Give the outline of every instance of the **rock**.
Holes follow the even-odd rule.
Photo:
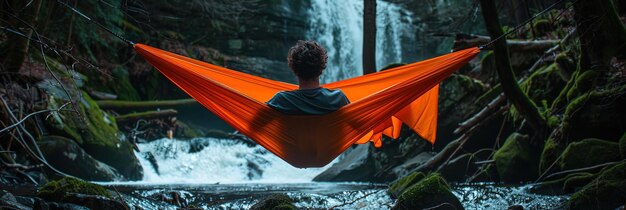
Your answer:
[[[508,207],[508,210],[522,210],[524,209],[523,206],[519,205],[512,205]]]
[[[110,198],[111,194],[108,190],[103,187],[99,185],[80,180],[75,178],[69,177],[65,177],[61,179],[49,182],[39,189],[37,196],[43,198],[48,201],[63,202],[65,198],[72,194],[76,194],[95,195]]]
[[[567,193],[572,193],[590,182],[597,177],[597,174],[590,173],[586,172],[579,172],[570,174],[562,178],[554,180],[542,182],[534,186],[530,189],[532,193],[546,194],[551,195],[559,195]]]
[[[626,176],[626,162],[623,162],[602,171],[599,176],[590,183],[586,185],[579,191],[572,195],[566,205],[566,209],[576,210],[581,209],[589,210],[594,209],[615,209],[623,205],[626,201]]]
[[[361,145],[357,145],[347,153],[336,163],[326,170],[315,177],[314,177],[313,181],[369,181],[376,168],[372,154],[373,147],[368,144],[363,144]]]
[[[391,187],[387,190],[387,193],[391,195],[393,198],[397,198],[400,195],[408,188],[412,186],[420,181],[427,176],[424,173],[420,172],[414,172],[406,176],[401,178],[393,183]]]
[[[554,63],[549,65],[548,65],[541,68],[531,74],[528,79],[524,80],[520,85],[520,87],[527,95],[531,100],[537,104],[547,103],[548,104],[552,104],[554,99],[556,99],[560,93],[560,91],[566,86],[566,82],[561,76],[561,69],[558,64]]]
[[[404,175],[416,168],[418,164],[426,161],[432,155],[428,154],[422,154],[430,145],[416,134],[412,134],[409,128],[404,127],[398,140],[383,139],[383,146],[379,148],[375,148],[374,146],[369,144],[357,145],[350,149],[341,156],[339,161],[325,171],[314,178],[314,181],[355,181],[378,182],[388,182],[396,179],[400,176]]]
[[[562,130],[563,136],[567,137],[569,142],[576,141],[587,138],[596,138],[610,140],[619,140],[626,130],[626,124],[617,122],[622,122],[626,117],[626,109],[622,108],[626,106],[626,85],[600,91],[593,91],[582,94],[571,101],[567,106],[563,117]]]
[[[250,209],[251,210],[295,210],[296,208],[293,204],[293,202],[291,198],[284,194],[275,194],[277,195],[272,195],[268,197],[253,205]]]
[[[90,155],[94,158],[114,168],[128,180],[138,180],[143,178],[143,171],[137,158],[135,157],[132,145],[129,141],[126,141],[118,130],[115,119],[101,110],[95,102],[83,91],[81,96],[77,96],[78,101],[75,106],[79,113],[67,112],[60,112],[50,117],[48,121],[53,135],[66,136],[74,140]],[[49,104],[50,108],[58,108],[58,103],[51,99]]]
[[[16,201],[21,204],[28,207],[29,208],[33,208],[35,201],[35,199],[30,197],[19,196],[15,196]]]
[[[49,210],[50,208],[48,204],[42,199],[38,197],[35,197],[34,200],[33,209],[36,210]]]
[[[50,210],[90,210],[87,207],[70,203],[65,203],[51,202],[47,204]]]
[[[84,151],[80,146],[76,144],[73,140],[58,136],[44,136],[38,142],[39,147],[49,163],[54,167],[63,172],[86,180],[103,181],[112,181],[121,179],[122,177],[115,169],[95,159]]]
[[[495,153],[494,158],[500,180],[504,182],[517,182],[530,180],[535,178],[539,175],[537,174],[538,162],[537,153],[530,143],[528,136],[517,133],[512,133],[506,140],[503,146]]]
[[[558,162],[558,160],[561,154],[565,148],[562,144],[558,142],[553,138],[550,138],[545,141],[542,153],[540,157],[539,170],[540,173],[544,173],[553,163]],[[553,168],[557,168],[555,167],[553,166]]]
[[[626,159],[626,134],[625,132],[623,136],[622,134],[622,138],[619,139],[619,152],[622,156],[622,159]]]
[[[395,206],[391,209],[410,209],[408,210],[417,209],[458,209],[456,210],[464,209],[457,197],[455,197],[446,181],[438,174],[434,173],[427,176],[404,191],[399,197]]]
[[[66,195],[62,202],[72,203],[87,207],[91,209],[127,209],[126,205],[120,202],[104,196],[97,195],[93,195],[79,194],[74,193]]]
[[[618,143],[597,139],[589,138],[591,139],[585,139],[578,142],[574,142],[569,144],[563,153],[559,163],[561,170],[577,169],[596,165],[621,159],[618,146]]]
[[[14,195],[4,190],[1,191],[0,192],[0,209],[2,209],[6,208],[10,209],[27,210],[32,208],[19,202],[18,201]]]

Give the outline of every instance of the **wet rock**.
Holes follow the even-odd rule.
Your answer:
[[[561,91],[565,86],[566,82],[561,76],[561,69],[558,64],[554,63],[543,67],[539,69],[530,75],[528,79],[524,80],[520,85],[520,88],[527,94],[530,99],[537,104],[547,103],[548,104],[552,104],[553,100],[558,97]]]
[[[446,181],[438,174],[431,174],[429,175],[407,189],[400,195],[395,206],[391,209],[464,209],[459,200],[455,197]]]
[[[66,196],[63,200],[64,202],[76,204],[87,207],[91,209],[126,209],[126,206],[120,202],[104,196],[96,195],[77,194],[73,193]]]
[[[536,178],[538,175],[537,170],[539,161],[537,151],[531,146],[528,135],[522,135],[518,133],[512,133],[506,140],[503,146],[495,153],[494,158],[499,176],[500,180],[504,182],[517,182],[530,180]]]
[[[19,202],[18,201],[14,195],[6,191],[2,190],[1,192],[0,190],[0,208],[5,208],[23,210],[31,209],[32,208]]]
[[[421,165],[425,163],[433,157],[435,153],[433,152],[422,152],[417,155],[406,160],[401,164],[393,168],[392,171],[398,176],[405,176],[410,173]]]
[[[143,171],[139,162],[135,156],[131,143],[123,138],[117,127],[115,119],[101,110],[95,102],[84,91],[82,94],[74,97],[79,100],[76,107],[79,113],[67,112],[61,112],[53,114],[48,120],[48,124],[53,135],[66,136],[74,140],[90,155],[94,158],[114,168],[128,180],[138,180],[143,178]],[[50,108],[57,109],[61,101],[55,101],[53,97],[49,103]]]
[[[51,202],[46,205],[48,206],[49,210],[90,210],[87,207],[70,203],[65,203]]]
[[[103,197],[110,198],[111,194],[108,190],[101,186],[96,184],[91,183],[74,178],[66,177],[58,180],[54,180],[49,182],[39,189],[37,196],[43,198],[48,201],[63,202],[66,197],[72,194],[76,194],[95,195]]]
[[[555,180],[545,181],[539,184],[532,187],[531,192],[535,193],[553,195],[558,195],[566,193],[572,193],[578,190],[582,187],[589,183],[598,176],[596,174],[584,172],[579,172],[577,173],[573,173],[561,178]]]
[[[86,180],[105,181],[120,180],[122,177],[115,169],[95,159],[84,151],[80,146],[73,141],[73,140],[58,136],[44,136],[38,142],[39,147],[49,163],[60,171]]]
[[[619,153],[618,143],[597,139],[589,138],[591,139],[585,139],[578,142],[574,142],[569,144],[563,153],[560,162],[560,166],[561,170],[565,170],[582,168],[592,166],[603,163],[621,159],[620,152]]]
[[[250,209],[251,210],[295,210],[296,208],[293,204],[293,200],[286,195],[284,194],[275,194],[277,195],[272,195],[264,199],[253,205]]]
[[[368,181],[374,172],[372,170],[376,168],[371,150],[373,150],[372,146],[368,144],[363,144],[361,145],[357,145],[342,157],[339,162],[336,163],[328,169],[316,176],[312,181]]]
[[[626,201],[626,176],[626,162],[623,162],[602,171],[598,177],[585,186],[579,191],[573,194],[566,205],[566,209],[576,210],[579,209],[615,209],[623,205]]]
[[[158,163],[154,155],[150,152],[146,152],[144,153],[143,154],[144,158],[149,161],[149,162],[157,174],[160,174],[159,169]]]
[[[36,197],[34,198],[33,209],[36,210],[46,210],[50,209],[49,205],[42,199],[38,197]]]
[[[401,178],[392,184],[392,185],[387,191],[393,198],[397,198],[400,195],[407,189],[420,181],[427,176],[424,173],[420,172],[414,172],[402,178]]]
[[[512,205],[508,207],[508,210],[524,210],[523,206],[519,205]]]

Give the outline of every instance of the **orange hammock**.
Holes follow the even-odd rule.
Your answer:
[[[205,107],[239,131],[287,162],[296,167],[320,167],[327,164],[356,142],[360,144],[373,141],[375,146],[382,146],[381,138],[383,134],[394,139],[398,137],[402,123],[406,124],[422,137],[431,143],[435,141],[437,118],[438,83],[464,65],[479,52],[479,48],[471,48],[423,61],[371,74],[323,85],[325,88],[342,90],[352,103],[328,114],[303,116],[285,115],[271,108],[264,103],[279,91],[298,89],[296,85],[270,80],[202,62],[142,44],[135,44],[135,50],[170,80]]]

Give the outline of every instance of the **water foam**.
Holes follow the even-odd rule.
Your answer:
[[[309,182],[318,174],[329,167],[304,169],[295,168],[258,145],[250,146],[242,142],[225,139],[203,138],[190,141],[163,139],[156,140],[151,142],[138,144],[140,151],[136,155],[144,169],[143,183],[191,183],[195,184],[234,183],[292,183]],[[149,154],[153,155],[158,167],[158,172],[150,162]],[[196,152],[190,153],[193,145],[205,145]]]

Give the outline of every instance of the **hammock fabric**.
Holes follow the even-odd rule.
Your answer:
[[[239,131],[287,162],[296,167],[320,167],[327,164],[355,143],[366,143],[372,140],[377,147],[382,146],[381,137],[385,135],[395,139],[399,136],[402,123],[406,124],[422,137],[431,143],[435,141],[437,117],[438,84],[478,54],[478,47],[455,52],[427,60],[371,74],[323,85],[325,88],[342,90],[352,103],[347,105],[332,113],[321,115],[296,116],[283,114],[264,104],[277,92],[298,89],[296,85],[271,80],[213,65],[141,44],[135,44],[134,49],[170,80],[205,107]]]

